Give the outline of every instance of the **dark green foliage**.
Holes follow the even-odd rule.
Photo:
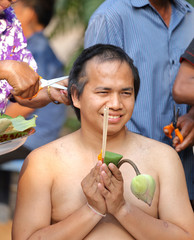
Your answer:
[[[193,7],[194,5],[194,0],[187,0],[187,2],[189,2]]]
[[[57,0],[56,3],[55,11],[56,19],[56,24],[54,30],[52,33],[53,36],[59,32],[64,31],[69,28],[72,28],[73,25],[78,24],[82,25],[85,29],[87,25],[90,17],[95,10],[103,1],[104,0]]]

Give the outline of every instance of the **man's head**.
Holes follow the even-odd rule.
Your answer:
[[[21,0],[17,2],[16,1],[15,8],[14,6],[16,14],[20,21],[22,22],[23,19],[28,16],[29,18],[34,12],[35,14],[37,19],[37,23],[38,23],[43,26],[44,29],[49,23],[52,17],[54,12],[54,8],[55,0]],[[28,13],[27,11],[28,9]]]
[[[119,64],[121,64],[126,63],[132,72],[133,81],[134,89],[134,96],[136,100],[136,98],[139,90],[140,82],[139,76],[137,68],[133,65],[133,60],[120,48],[112,45],[102,44],[97,44],[84,50],[83,51],[74,63],[74,64],[70,73],[69,78],[68,94],[72,105],[79,120],[80,120],[80,109],[74,106],[72,98],[72,95],[76,92],[78,99],[80,98],[88,81],[90,81],[88,74],[87,66],[92,62],[90,61],[94,61],[99,65],[105,63],[110,63],[119,62]]]

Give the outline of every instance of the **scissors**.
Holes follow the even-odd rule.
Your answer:
[[[52,86],[52,87],[64,90],[68,90],[66,89],[68,88],[62,85],[56,83],[63,80],[64,80],[70,77],[68,76],[64,76],[56,78],[55,78],[48,80],[44,79],[40,76],[39,75],[40,83],[39,89],[38,91],[35,95],[30,98],[25,98],[26,99],[31,99],[36,97],[40,90],[44,88],[45,87]],[[21,97],[20,97],[20,98],[25,99]]]
[[[175,131],[175,137],[176,135],[179,139],[179,142],[182,143],[183,141],[183,137],[178,128],[177,127],[177,123],[179,115],[180,108],[177,109],[177,111],[176,111],[176,107],[174,103],[173,118],[173,122],[170,124],[164,127],[163,130],[166,136],[172,139],[172,132]],[[168,130],[168,133],[165,132],[165,130]]]
[[[49,80],[44,79],[40,77],[40,80],[41,84],[39,90],[40,90],[45,87],[50,86],[54,87],[55,88],[66,90],[67,90],[67,87],[66,87],[62,85],[56,83],[58,82],[66,79],[70,76],[65,76],[57,78],[56,78]]]

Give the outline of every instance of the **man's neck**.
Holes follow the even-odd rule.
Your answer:
[[[43,31],[44,29],[44,27],[42,25],[38,24],[37,25],[29,27],[24,28],[23,30],[24,34],[27,39],[29,38],[37,32]]]
[[[151,4],[158,12],[164,21],[167,26],[169,27],[171,16],[172,9],[171,6],[171,2],[168,0],[149,0]]]
[[[89,149],[94,152],[97,151],[101,150],[102,146],[102,133],[95,131],[91,131],[81,128],[80,131],[80,142],[83,146],[87,146],[87,149]],[[126,139],[126,135],[127,131],[124,126],[124,128],[118,133],[113,135],[109,134],[108,133],[107,140],[107,146],[106,144],[107,150],[112,151],[120,148],[120,146],[123,146]],[[97,154],[99,154],[98,152]]]

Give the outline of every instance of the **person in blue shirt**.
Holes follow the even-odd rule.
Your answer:
[[[17,17],[20,20],[24,34],[27,39],[27,44],[28,48],[32,54],[37,63],[38,67],[38,74],[45,79],[49,79],[62,76],[64,75],[64,67],[62,63],[58,60],[50,45],[48,40],[45,36],[43,31],[50,21],[53,15],[54,7],[54,0],[43,0],[39,1],[33,0],[21,0],[14,5],[14,9]],[[24,145],[15,151],[9,153],[5,155],[0,156],[0,160],[2,157],[2,161],[6,161],[16,159],[23,159],[34,149],[54,140],[59,137],[60,131],[65,121],[66,117],[66,109],[67,107],[63,104],[56,105],[51,102],[47,106],[40,108],[35,109],[24,107],[16,103],[10,103],[6,110],[5,114],[15,117],[21,115],[28,119],[32,117],[35,113],[38,117],[36,121],[36,133],[30,136],[27,140]]]
[[[165,136],[163,131],[163,127],[171,123],[173,119],[173,107],[175,102],[172,96],[172,89],[174,81],[180,65],[179,58],[189,44],[194,35],[194,28],[190,27],[194,20],[194,11],[192,6],[187,2],[183,0],[176,0],[172,1],[168,0],[140,0],[105,0],[92,16],[89,22],[85,35],[85,48],[98,43],[112,44],[121,47],[133,59],[135,64],[139,71],[141,82],[139,94],[131,121],[126,124],[129,130],[157,140],[170,145],[175,145],[177,140],[176,137],[172,140]],[[190,199],[194,200],[194,159],[192,145],[194,145],[194,135],[193,131],[194,125],[194,107],[189,109],[188,105],[182,104],[180,105],[176,104],[176,107],[180,107],[180,116],[178,120],[178,126],[184,138],[183,142],[176,145],[175,148],[181,158],[184,167]]]

